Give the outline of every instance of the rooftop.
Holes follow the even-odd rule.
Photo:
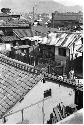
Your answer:
[[[5,114],[19,101],[36,85],[39,81],[43,79],[43,75],[39,73],[41,71],[36,68],[27,64],[21,62],[13,59],[9,59],[11,58],[5,56],[1,54],[0,55],[0,118],[4,117]],[[48,75],[49,80],[50,79],[53,79],[58,81],[61,82],[61,81],[74,86],[75,85],[76,87],[76,83],[73,83],[67,79],[62,80],[62,79],[57,77],[57,76],[52,75],[52,74],[45,74],[45,78]],[[81,88],[81,84],[79,85],[77,85],[80,90]],[[81,89],[80,91],[82,91]]]
[[[83,124],[83,109],[80,110],[73,114],[64,119],[57,124]]]
[[[44,44],[58,46],[65,47],[69,48],[74,42],[76,42],[82,38],[80,37],[82,37],[80,33],[78,34],[79,33],[74,33],[62,32],[58,32],[56,33],[50,33],[47,38],[47,35],[46,37],[42,37],[44,38],[40,41],[39,42],[39,43]]]
[[[82,53],[83,51],[83,45],[81,45],[81,46],[77,51]]]
[[[42,34],[47,34],[49,30],[50,29],[42,26],[36,26],[34,27],[33,25],[32,29],[33,31],[38,33],[42,35],[43,37],[44,35]]]
[[[13,32],[20,38],[28,37],[32,37],[33,35],[32,31],[30,30],[32,29],[21,29],[17,28],[19,29],[14,29]]]
[[[9,14],[4,13],[0,13],[0,17],[9,17]]]
[[[42,78],[42,76],[38,74],[29,72],[28,71],[24,71],[13,66],[5,63],[1,61],[1,57],[0,59],[0,118],[2,118],[5,114],[6,113],[13,107],[16,103],[30,91]],[[21,66],[20,62],[16,61],[20,67],[20,64]],[[11,58],[10,62],[12,60],[12,64],[14,60],[13,61]],[[14,63],[15,65],[15,62]]]
[[[60,21],[58,20],[63,21],[80,21],[82,19],[83,15],[82,13],[54,13],[54,20],[56,21]]]
[[[0,36],[0,39],[5,42],[9,42],[17,40],[21,40],[16,36]]]

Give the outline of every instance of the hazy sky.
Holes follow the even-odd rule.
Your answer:
[[[52,0],[64,4],[64,5],[68,5],[69,6],[71,5],[72,6],[72,5],[83,5],[84,2],[83,2],[84,0]],[[18,4],[21,4],[22,1],[24,1],[25,2],[25,0],[0,0],[0,3],[1,5],[11,4],[11,3],[18,3]],[[42,1],[42,0],[37,0],[37,1]],[[30,0],[27,0],[27,1],[30,1]],[[32,2],[33,0],[31,0]],[[48,0],[46,0],[47,2]],[[34,0],[35,1],[35,0]]]
[[[18,8],[16,9],[21,8],[25,9],[23,8],[30,9],[31,9],[31,4],[30,3],[32,3],[32,4],[36,2],[35,1],[39,2],[40,1],[49,1],[47,0],[0,0],[0,8],[4,7],[15,8],[15,9]],[[83,6],[83,2],[84,0],[52,0],[50,1],[55,1],[65,5],[68,6],[80,5]]]
[[[53,0],[55,1],[63,4],[67,6],[71,6],[78,5],[83,6],[84,2],[84,0]]]

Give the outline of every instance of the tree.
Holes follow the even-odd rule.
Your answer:
[[[8,14],[6,13],[10,13],[10,10],[12,9],[6,8],[2,8],[1,11],[2,12]]]

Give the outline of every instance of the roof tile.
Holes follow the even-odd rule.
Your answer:
[[[9,112],[10,107],[11,109],[13,105],[14,106],[17,101],[20,101],[18,100],[32,89],[34,85],[33,83],[38,83],[38,80],[40,80],[39,76],[37,79],[37,76],[39,75],[28,73],[30,72],[22,71],[20,70],[8,65],[9,64],[7,64],[0,62],[0,71],[1,69],[0,75],[1,73],[0,78],[0,89],[1,87],[0,94],[0,105],[1,105],[3,106],[0,106],[0,110],[2,111],[0,114],[0,119],[8,110]],[[3,74],[6,73],[6,75]],[[4,108],[5,106],[5,110]]]

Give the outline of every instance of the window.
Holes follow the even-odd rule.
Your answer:
[[[44,98],[49,97],[47,96],[51,96],[51,89],[44,91]]]
[[[13,30],[9,29],[5,29],[7,30],[4,30],[4,35],[11,36],[13,36]]]
[[[66,56],[66,49],[62,48],[59,48],[59,55],[62,56]]]

